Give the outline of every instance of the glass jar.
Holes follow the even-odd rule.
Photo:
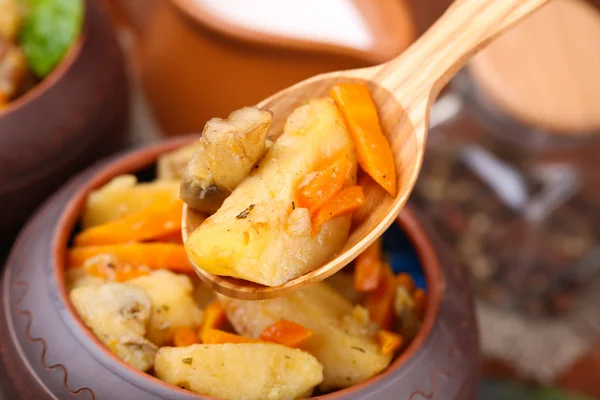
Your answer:
[[[574,307],[577,294],[600,269],[600,180],[597,173],[600,169],[600,141],[595,134],[558,136],[546,131],[523,125],[500,110],[475,83],[466,69],[457,75],[449,92],[434,107],[423,168],[413,194],[413,201],[427,213],[442,237],[454,247],[457,256],[470,273],[473,287],[479,297],[506,308],[516,309],[535,316],[566,313]]]

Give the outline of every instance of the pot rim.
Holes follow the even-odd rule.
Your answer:
[[[66,284],[66,259],[68,246],[73,230],[79,219],[88,194],[117,176],[150,167],[155,163],[160,155],[190,143],[199,136],[193,135],[168,140],[130,152],[107,164],[85,183],[69,201],[64,208],[53,233],[52,248],[53,275],[59,291],[58,296],[63,306],[67,309],[76,325],[87,339],[106,356],[110,358],[118,368],[122,368],[163,390],[172,390],[181,394],[207,400],[219,400],[213,397],[196,393],[173,386],[133,367],[123,361],[108,349],[85,324],[69,301]],[[404,364],[415,356],[430,336],[438,314],[444,290],[443,278],[438,258],[433,246],[413,212],[404,208],[395,220],[407,235],[414,248],[421,263],[425,276],[428,298],[427,307],[422,325],[417,335],[405,350],[382,372],[359,384],[324,395],[310,398],[323,400],[340,399],[344,396],[373,385],[397,373]]]
[[[82,52],[83,47],[88,35],[89,23],[88,6],[84,4],[84,20],[80,31],[76,39],[72,42],[58,65],[41,81],[28,91],[9,103],[0,113],[0,121],[5,118],[9,118],[12,113],[28,105],[38,98],[41,97],[65,77],[79,58]]]
[[[411,18],[405,18],[402,24],[391,22],[382,24],[379,18],[393,19],[398,15],[411,14],[405,2],[390,2],[386,0],[375,0],[380,3],[381,13],[376,13],[373,4],[373,0],[353,0],[359,10],[364,14],[365,21],[376,39],[369,49],[361,50],[347,46],[336,44],[331,44],[304,39],[290,38],[239,26],[205,9],[193,0],[170,0],[173,5],[188,18],[213,32],[234,40],[261,46],[268,46],[280,50],[286,50],[315,51],[322,54],[328,54],[335,53],[356,59],[369,64],[380,64],[400,54],[410,43],[416,39],[416,28]],[[405,39],[406,31],[410,33]],[[386,31],[390,35],[385,35]]]

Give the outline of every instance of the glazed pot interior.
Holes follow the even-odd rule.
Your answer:
[[[108,368],[118,374],[128,370],[125,379],[132,377],[139,383],[137,387],[143,387],[148,391],[148,384],[155,385],[156,391],[163,393],[167,390],[184,395],[189,398],[210,399],[215,398],[198,394],[172,386],[127,364],[111,352],[84,324],[69,301],[66,285],[66,252],[74,232],[78,227],[78,222],[88,194],[108,182],[117,175],[142,173],[141,180],[151,174],[151,169],[160,155],[189,143],[197,138],[193,137],[184,137],[171,140],[140,150],[128,154],[107,165],[88,181],[68,203],[62,213],[53,236],[53,255],[54,278],[59,291],[58,295],[82,335],[76,335],[84,338],[86,347],[91,351],[100,350],[110,361]],[[430,334],[437,317],[444,287],[438,260],[433,247],[419,223],[410,211],[404,209],[397,218],[397,223],[412,244],[417,255],[424,273],[428,300],[423,323],[417,335],[405,350],[381,373],[357,385],[321,396],[311,397],[315,399],[339,399],[355,391],[377,383],[397,373],[402,366],[418,352]]]
[[[9,103],[0,113],[0,119],[5,118],[10,118],[10,114],[16,110],[26,105],[35,99],[41,96],[46,92],[65,76],[74,63],[79,57],[83,44],[86,39],[88,25],[87,21],[89,17],[89,8],[84,5],[84,17],[82,26],[79,35],[71,45],[57,66],[42,80],[29,90]]]

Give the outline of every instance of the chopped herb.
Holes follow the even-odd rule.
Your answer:
[[[363,349],[359,347],[353,346],[350,347],[353,349],[359,351],[363,353],[365,353],[367,352]]]
[[[292,201],[292,209],[295,210],[295,203],[296,202]]]
[[[291,357],[287,355],[285,355],[286,360],[287,359],[290,359]]]
[[[346,377],[347,382],[348,381],[351,381],[353,379],[350,377]]]
[[[260,168],[259,167],[259,165],[257,164],[253,167],[256,169]]]
[[[224,362],[221,362],[221,364],[224,368],[225,365]]]
[[[193,357],[189,356],[188,357],[184,357],[182,360],[183,363],[188,364],[192,364],[193,360]]]
[[[236,216],[236,219],[243,219],[247,218],[250,212],[255,206],[255,204],[250,204],[247,208]]]
[[[164,306],[163,304],[163,310],[165,311],[169,311],[170,307],[171,306],[169,306],[165,304]]]

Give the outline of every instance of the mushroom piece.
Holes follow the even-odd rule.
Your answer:
[[[220,207],[222,203],[237,186],[250,172],[255,164],[262,159],[268,147],[267,132],[272,121],[272,112],[254,107],[245,107],[231,113],[227,119],[214,118],[208,121],[200,139],[200,146],[183,172],[181,187],[181,198],[192,208],[200,212],[213,213]]]
[[[152,308],[151,300],[146,292],[142,289],[133,285],[120,283],[108,283],[99,285],[89,285],[77,287],[71,291],[69,297],[78,313],[85,323],[104,344],[121,359],[136,368],[145,371],[153,367],[156,353],[158,348],[144,337],[150,319]]]

